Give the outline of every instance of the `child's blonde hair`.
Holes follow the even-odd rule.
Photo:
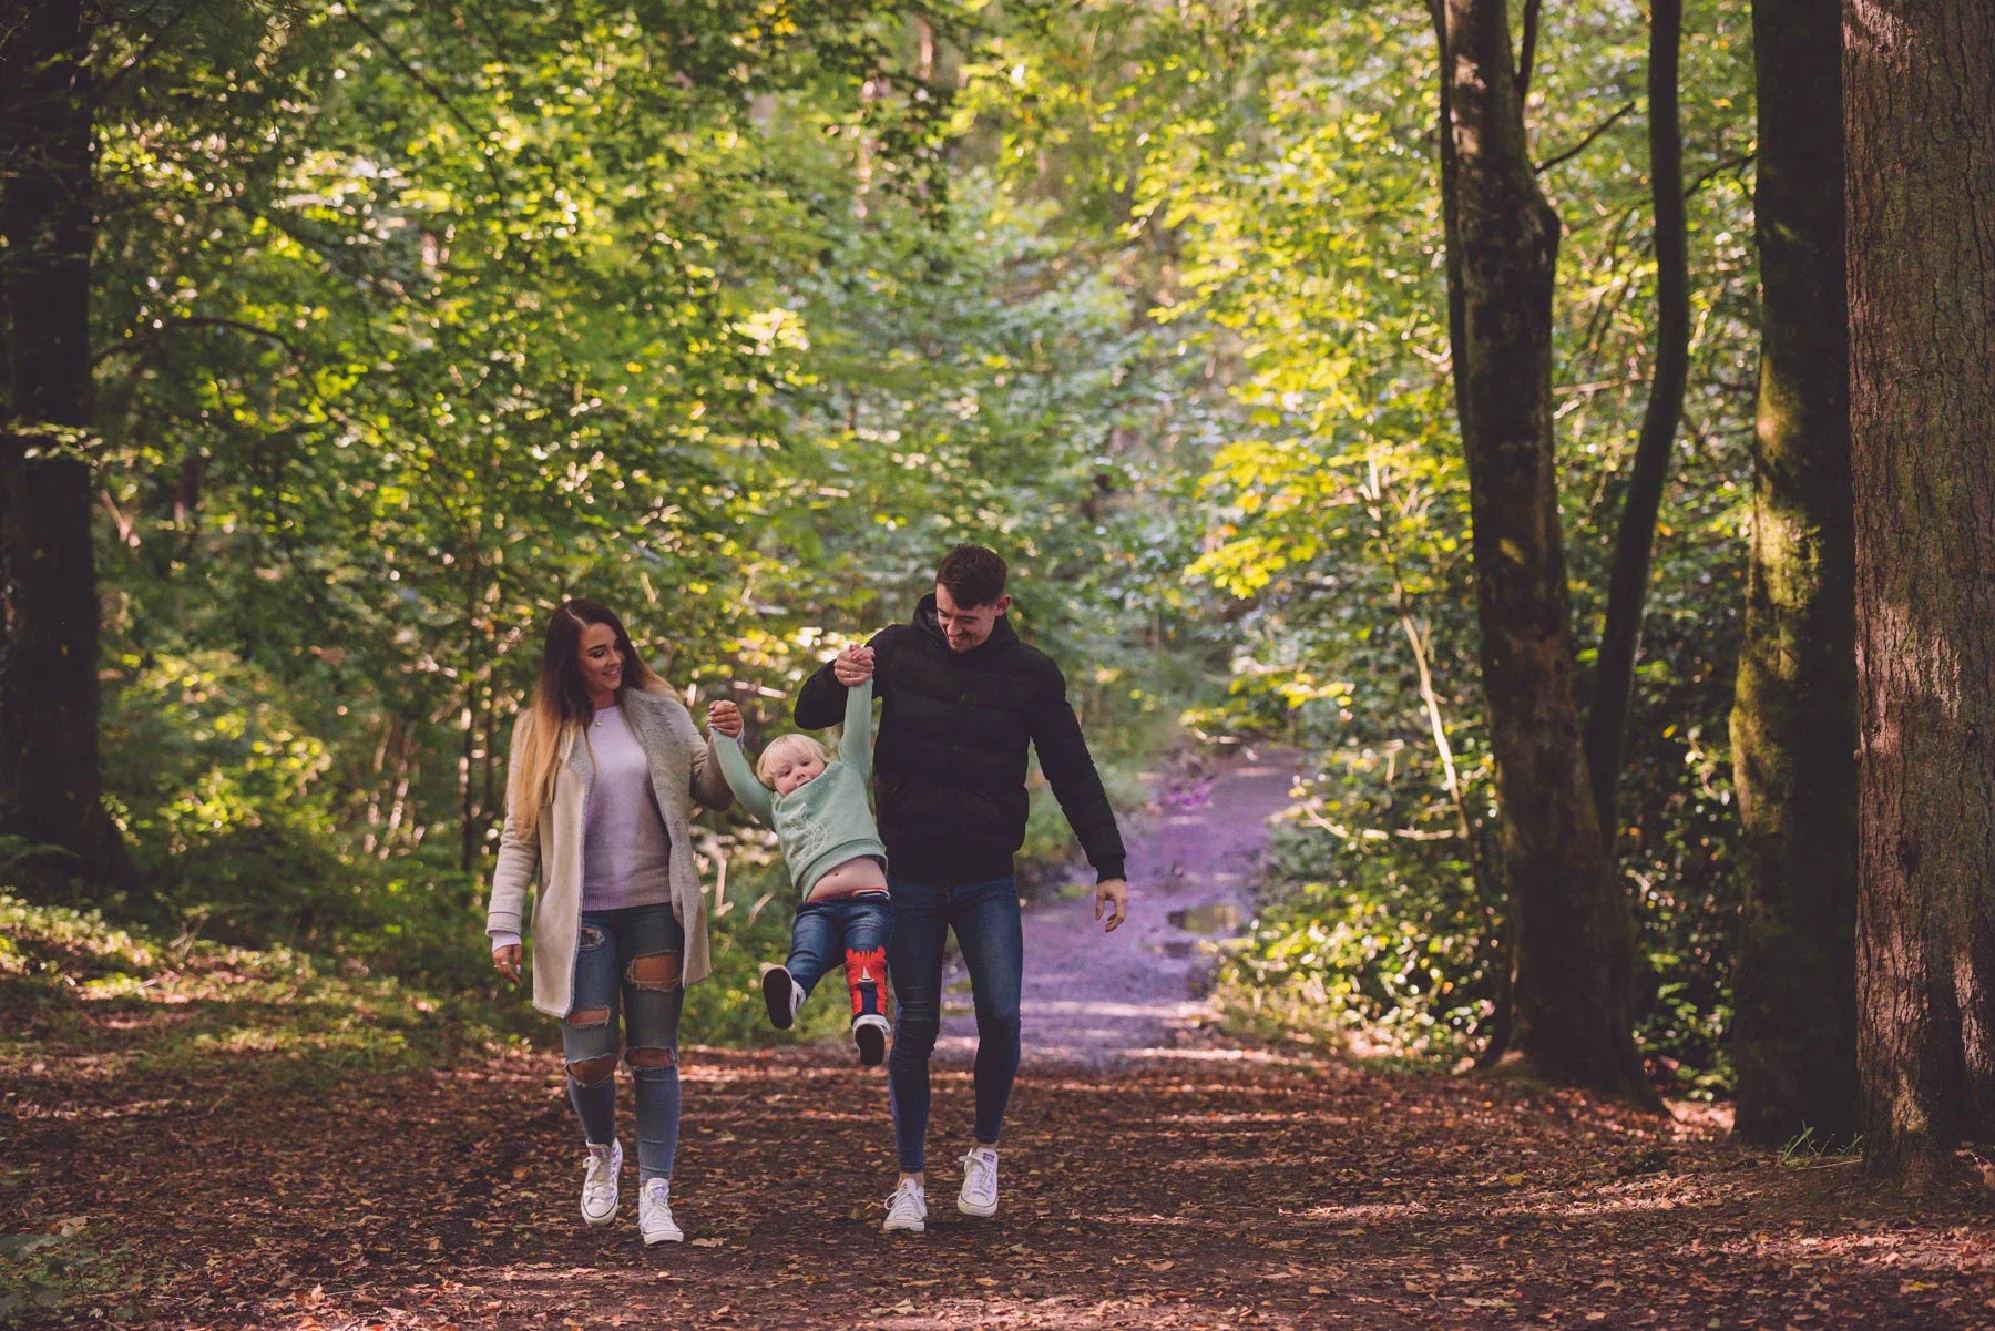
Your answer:
[[[816,739],[801,733],[791,733],[779,737],[769,743],[760,756],[755,769],[756,779],[773,789],[772,771],[777,760],[795,753],[801,756],[813,756],[828,766],[833,759],[831,754]]]

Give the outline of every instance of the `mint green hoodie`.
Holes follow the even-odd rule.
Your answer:
[[[875,856],[885,861],[886,853],[867,799],[872,767],[871,711],[872,685],[870,679],[849,689],[845,718],[836,758],[819,775],[786,796],[779,796],[756,777],[737,739],[710,733],[722,770],[737,799],[759,821],[774,827],[800,899],[804,900],[827,871],[856,857]]]

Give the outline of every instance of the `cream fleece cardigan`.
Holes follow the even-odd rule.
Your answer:
[[[532,915],[533,999],[535,1008],[561,1019],[570,1011],[581,909],[584,820],[594,771],[587,744],[577,744],[578,726],[563,739],[552,798],[533,836],[522,835],[510,813],[505,820],[488,908],[488,934],[521,935],[528,889],[538,879],[539,887]],[[710,972],[704,899],[695,864],[690,827],[694,801],[714,810],[727,807],[733,797],[709,742],[703,743],[684,706],[668,693],[625,689],[619,694],[626,722],[647,757],[661,816],[670,837],[669,876],[672,905],[687,937],[681,966],[684,984],[698,982]],[[509,766],[518,762],[532,714],[524,710],[516,722]]]

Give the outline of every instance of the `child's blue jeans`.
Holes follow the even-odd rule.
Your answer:
[[[808,994],[826,972],[837,966],[845,966],[854,1020],[863,1015],[884,1015],[887,980],[887,950],[894,934],[894,909],[886,893],[866,893],[860,895],[807,902],[796,912],[787,967],[793,980]]]

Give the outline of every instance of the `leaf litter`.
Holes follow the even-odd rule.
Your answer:
[[[1489,1327],[1518,1326],[1950,1328],[1995,1325],[1995,1220],[1985,1191],[1970,1187],[1912,1203],[1867,1185],[1859,1168],[1796,1168],[1729,1142],[1718,1122],[1660,1120],[1575,1093],[1258,1051],[1211,1049],[1091,1070],[1027,1067],[1007,1119],[999,1219],[979,1222],[956,1214],[953,1195],[971,1111],[968,1068],[938,1065],[928,1232],[885,1237],[877,1227],[894,1168],[883,1075],[850,1067],[838,1049],[684,1050],[686,1120],[672,1203],[690,1243],[643,1249],[636,1234],[634,1172],[613,1228],[586,1230],[574,1213],[581,1157],[553,1055],[496,1045],[422,1072],[346,1070],[303,1084],[250,1056],[141,1087],[55,1048],[2,1068],[0,1208],[16,1241],[0,1251],[0,1319],[23,1324],[326,1328],[587,1326],[657,1322],[763,1327]],[[117,1275],[64,1285],[46,1267],[86,1240]]]

